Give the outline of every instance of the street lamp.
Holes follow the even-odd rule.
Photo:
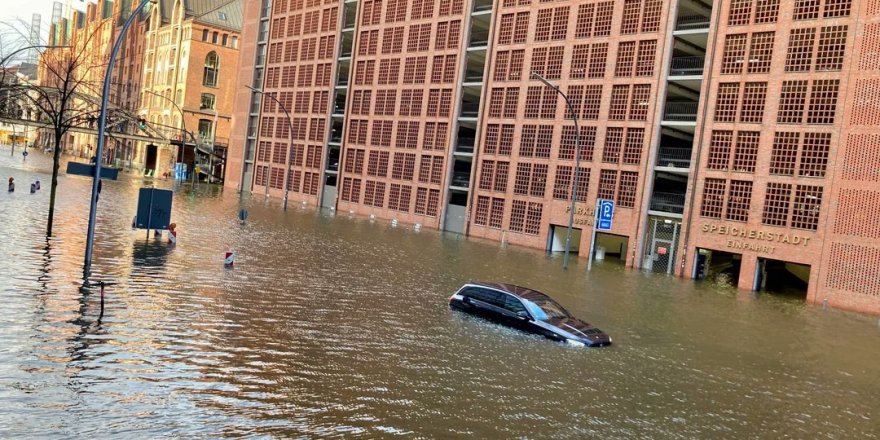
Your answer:
[[[107,122],[106,117],[111,81],[111,76],[115,62],[125,36],[134,19],[138,16],[148,3],[154,3],[158,0],[142,0],[138,6],[127,19],[121,28],[118,36],[113,46],[106,65],[105,75],[103,84],[100,110],[98,120],[98,134],[96,155],[97,159],[95,166],[90,201],[90,207],[84,263],[84,282],[88,285],[92,257],[97,205],[101,168],[101,162],[105,141],[105,133]]]
[[[287,118],[290,132],[289,134],[291,141],[293,137],[293,129],[290,114],[286,108],[274,95],[265,93],[261,90],[246,85],[246,87],[254,92],[270,98],[279,105],[279,106],[284,112]],[[288,203],[289,183],[289,176],[292,158],[293,156],[292,142],[289,146],[287,166],[285,172],[283,207],[286,211]],[[269,180],[269,176],[267,176],[266,185],[266,193],[268,196]],[[271,175],[271,160],[269,170]]]
[[[573,176],[570,202],[569,219],[564,256],[563,268],[567,271],[572,235],[576,200],[577,200],[578,181],[580,168],[580,136],[578,124],[578,116],[573,107],[567,95],[556,85],[552,83],[536,72],[532,71],[531,76],[539,80],[562,96],[570,113],[571,113],[574,122],[575,132],[575,166]],[[590,263],[588,261],[588,271],[590,267]]]

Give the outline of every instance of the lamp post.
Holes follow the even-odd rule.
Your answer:
[[[289,146],[287,165],[285,172],[283,207],[286,211],[288,205],[289,179],[290,168],[293,155],[292,142]],[[285,114],[286,115],[290,132],[290,138],[292,141],[293,135],[293,128],[289,112],[281,102],[271,94],[266,94],[261,90],[248,86],[244,86],[246,87],[254,92],[268,97],[278,104]],[[268,196],[269,180],[267,175],[266,186],[266,192]],[[270,172],[271,170],[271,164],[270,166]]]
[[[572,185],[570,201],[569,219],[565,249],[564,254],[563,268],[567,271],[573,228],[574,216],[576,205],[580,165],[580,136],[578,124],[578,116],[573,107],[567,95],[557,86],[536,72],[532,71],[531,76],[539,80],[562,96],[573,119],[575,130],[575,166],[572,181]]]
[[[92,257],[98,194],[103,153],[105,141],[105,132],[107,123],[106,114],[110,89],[112,72],[116,58],[128,29],[148,3],[156,2],[158,0],[142,0],[138,6],[124,23],[114,44],[107,63],[103,85],[100,110],[98,120],[98,135],[95,167],[90,200],[90,208],[84,264],[84,281],[87,286]]]

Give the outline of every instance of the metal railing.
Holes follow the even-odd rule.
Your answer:
[[[691,160],[692,148],[672,147],[661,146],[659,150],[657,165],[658,167],[681,168],[689,168]]]
[[[678,193],[654,192],[651,198],[650,211],[669,212],[667,213],[683,214],[685,199],[685,194]]]
[[[685,122],[696,121],[697,118],[698,102],[667,102],[665,107],[664,118],[665,121],[683,121]]]
[[[462,103],[461,110],[461,117],[477,117],[479,110],[479,103],[472,103],[466,102]]]
[[[493,9],[493,2],[486,0],[478,0],[474,2],[473,12],[489,11]]]
[[[702,75],[703,73],[705,57],[701,56],[689,56],[685,57],[673,57],[671,61],[670,70],[670,76],[698,75]]]
[[[475,144],[475,137],[459,137],[457,143],[455,151],[462,153],[473,153]]]
[[[474,71],[468,70],[465,74],[465,81],[463,82],[482,82],[483,80],[483,72],[481,71]]]
[[[708,28],[710,24],[710,18],[704,16],[694,14],[696,15],[690,15],[682,16],[678,17],[676,24],[676,30],[688,30],[701,29]]]
[[[451,181],[451,185],[456,187],[469,188],[469,183],[470,177],[469,173],[463,172],[454,172]]]

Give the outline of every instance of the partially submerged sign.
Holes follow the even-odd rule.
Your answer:
[[[170,223],[173,191],[153,188],[141,188],[139,191],[137,214],[135,221],[135,227],[139,229],[146,229],[163,230],[167,229]]]
[[[94,176],[95,168],[95,164],[87,164],[70,161],[67,165],[66,173],[69,174],[80,175],[92,177]],[[117,180],[118,176],[118,169],[105,167],[101,166],[101,179]]]

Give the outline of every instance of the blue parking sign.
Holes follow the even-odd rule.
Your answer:
[[[597,229],[600,230],[607,231],[612,229],[613,220],[614,204],[613,200],[599,199],[599,211],[598,216]]]

